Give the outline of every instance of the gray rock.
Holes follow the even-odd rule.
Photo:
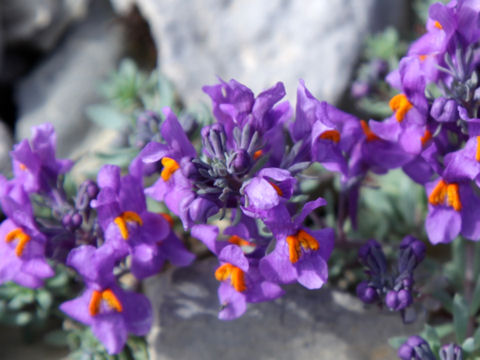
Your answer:
[[[71,23],[83,18],[85,15],[89,0],[38,0],[34,1],[28,0],[2,0],[0,3],[0,22],[2,25],[5,43],[18,43],[27,44],[39,50],[44,51],[50,50],[57,42],[66,29]]]
[[[414,334],[419,329],[419,324],[405,327],[398,314],[385,314],[376,309],[366,309],[360,301],[348,294],[327,289],[311,291],[296,285],[286,287],[287,295],[273,302],[250,305],[245,315],[237,320],[226,322],[216,319],[219,307],[216,291],[218,284],[213,275],[217,263],[215,259],[195,263],[192,267],[171,270],[147,281],[146,292],[153,304],[155,313],[155,322],[149,337],[150,351],[153,360],[188,359],[204,360],[219,359],[240,360],[261,359],[277,360],[290,359],[380,360],[396,359],[395,352],[387,343],[387,339],[392,336]]]
[[[280,80],[285,82],[289,100],[295,99],[298,79],[303,78],[311,91],[320,98],[332,102],[337,101],[346,89],[366,35],[371,30],[376,30],[398,19],[405,19],[407,0],[341,0],[319,1],[283,0],[261,1],[252,0],[234,1],[203,0],[177,1],[135,0],[136,4],[149,23],[158,48],[159,67],[174,83],[188,104],[209,100],[201,91],[201,85],[216,83],[216,75],[226,79],[234,78],[246,84],[257,92],[273,85]],[[122,4],[117,7],[123,9],[133,0],[110,0]]]
[[[9,153],[12,149],[13,144],[13,140],[12,135],[10,130],[4,122],[0,118],[0,174],[6,174],[10,171],[11,167],[11,161]]]
[[[19,112],[16,129],[16,138],[21,139],[30,136],[30,127],[46,122],[51,122],[57,131],[58,155],[64,158],[80,148],[92,149],[98,141],[97,137],[92,144],[88,134],[98,136],[98,130],[85,116],[85,106],[95,103],[101,102],[98,93],[98,88],[102,80],[115,69],[124,51],[124,32],[122,27],[113,24],[114,15],[107,1],[96,1],[91,4],[88,18],[73,29],[60,48],[47,59],[26,78],[21,82],[16,96]]]

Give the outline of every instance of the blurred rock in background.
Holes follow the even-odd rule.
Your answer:
[[[201,91],[202,85],[215,83],[217,75],[226,80],[234,78],[246,84],[257,92],[273,85],[278,81],[285,81],[288,99],[294,101],[299,77],[305,79],[307,86],[317,97],[334,103],[338,101],[346,89],[367,33],[380,30],[388,25],[405,26],[409,2],[405,0],[338,0],[307,2],[299,0],[276,0],[261,2],[253,0],[234,1],[202,0],[193,0],[186,3],[173,0],[111,0],[118,12],[124,13],[135,3],[149,23],[158,49],[158,63],[163,73],[172,80],[188,104],[207,100]]]

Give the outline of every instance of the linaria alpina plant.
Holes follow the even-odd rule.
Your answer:
[[[319,289],[327,283],[335,252],[359,247],[358,259],[367,277],[356,285],[356,293],[363,302],[400,314],[404,322],[412,321],[407,310],[421,310],[424,298],[434,302],[446,312],[448,320],[440,327],[427,326],[422,334],[391,340],[397,345],[399,359],[473,359],[480,353],[480,330],[476,329],[480,304],[480,248],[474,243],[480,239],[480,133],[478,76],[480,28],[480,1],[454,0],[445,5],[437,2],[430,7],[425,33],[412,44],[396,69],[385,78],[396,93],[389,102],[390,115],[381,121],[360,119],[314,97],[303,80],[299,81],[295,109],[285,100],[285,88],[281,82],[256,95],[246,86],[232,79],[202,88],[212,102],[212,121],[205,123],[166,106],[160,111],[146,110],[128,115],[136,118],[132,131],[128,165],[105,164],[94,179],[83,182],[72,193],[64,183],[74,163],[57,157],[54,127],[48,123],[34,128],[31,141],[23,140],[11,151],[13,178],[0,177],[0,205],[7,218],[0,224],[0,283],[14,282],[26,288],[39,289],[63,264],[83,285],[83,290],[60,305],[60,310],[79,323],[88,326],[110,355],[121,353],[130,335],[146,336],[153,321],[151,303],[138,290],[138,281],[161,272],[167,261],[176,266],[189,266],[196,257],[178,234],[179,224],[219,259],[213,277],[218,281],[219,319],[232,320],[242,316],[255,303],[271,301],[285,295],[284,284],[298,283],[308,289]],[[421,220],[426,232],[402,233],[399,245],[389,242],[353,240],[355,228],[363,223],[362,202],[373,177],[380,178],[392,169],[400,169],[424,190],[425,216]],[[426,256],[436,244],[451,244],[453,262],[446,266]],[[434,288],[425,277],[424,266],[449,282],[447,287]],[[323,175],[336,179],[333,196],[323,189]],[[458,344],[442,344],[442,338],[453,333]],[[161,213],[147,207],[148,200],[165,208]],[[386,73],[385,63],[376,62],[376,75]],[[353,95],[366,95],[358,83]],[[314,191],[307,190],[307,181],[316,182]],[[398,255],[392,256],[392,248],[398,248]]]

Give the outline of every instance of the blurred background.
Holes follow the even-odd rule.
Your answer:
[[[178,1],[166,0],[0,0],[0,171],[5,172],[9,165],[8,153],[13,141],[29,136],[31,127],[47,121],[54,124],[58,135],[60,156],[69,156],[80,151],[105,146],[105,136],[98,138],[98,128],[86,118],[86,106],[102,101],[100,84],[117,69],[122,59],[131,58],[141,71],[149,72],[156,67],[171,82],[185,104],[209,103],[201,90],[202,85],[215,83],[218,76],[226,80],[234,78],[258,92],[280,81],[285,82],[289,99],[294,103],[298,79],[303,78],[311,91],[319,98],[338,104],[347,92],[358,65],[367,36],[392,26],[404,33],[413,24],[412,3],[408,0],[330,0],[310,1],[276,0],[265,2],[254,1],[200,0]]]

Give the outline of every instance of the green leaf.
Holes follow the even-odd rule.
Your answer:
[[[473,294],[471,304],[470,302],[470,307],[469,312],[470,316],[474,316],[476,314],[480,307],[480,277],[477,279]]]
[[[452,256],[453,268],[455,271],[454,276],[456,277],[453,279],[451,279],[453,284],[457,285],[457,291],[462,291],[463,287],[463,282],[465,271],[466,258],[465,249],[465,241],[461,237],[457,237],[452,244]]]
[[[475,339],[470,337],[465,340],[461,346],[463,350],[470,353],[476,350],[476,345],[474,340]]]
[[[49,309],[51,306],[53,302],[52,294],[45,290],[39,290],[37,294],[36,295],[36,300],[42,309]]]
[[[122,113],[112,107],[105,105],[90,105],[86,110],[87,117],[92,121],[98,125],[104,128],[119,130],[123,130],[133,123],[129,116]]]
[[[8,308],[11,310],[18,310],[25,306],[34,302],[35,301],[34,292],[30,290],[28,290],[18,294],[12,299],[10,300],[8,304]]]
[[[423,332],[422,333],[422,337],[428,342],[432,349],[432,351],[436,352],[440,347],[441,345],[441,341],[439,336],[435,328],[427,324],[426,324]]]
[[[453,304],[453,319],[455,331],[456,338],[458,343],[462,343],[465,340],[466,336],[467,329],[469,317],[469,311],[468,306],[463,296],[457,293],[454,297]]]

